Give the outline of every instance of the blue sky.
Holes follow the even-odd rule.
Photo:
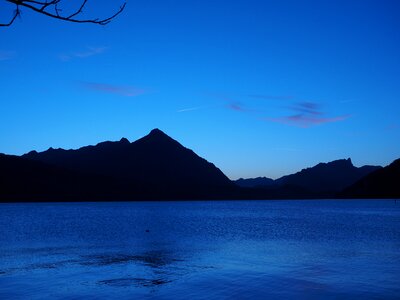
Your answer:
[[[386,165],[400,156],[400,9],[399,1],[129,1],[124,12],[107,26],[67,23],[22,10],[22,16],[10,27],[0,27],[0,153],[21,154],[34,149],[41,151],[51,147],[74,148],[107,140],[118,140],[125,136],[131,141],[146,135],[152,128],[159,128],[216,165],[231,178],[265,176],[275,178],[322,162],[351,157],[355,165],[374,164]],[[107,16],[123,2],[89,0],[84,16]],[[14,9],[11,5],[0,0],[0,21],[7,21]]]

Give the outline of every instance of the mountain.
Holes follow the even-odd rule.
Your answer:
[[[365,166],[358,168],[353,165],[350,159],[341,159],[326,163],[320,163],[313,167],[302,170],[294,174],[284,176],[275,180],[265,177],[261,177],[246,179],[241,178],[235,182],[239,187],[256,188],[261,188],[268,191],[270,196],[271,195],[277,198],[307,198],[332,197],[337,193],[341,191],[363,177],[381,168],[374,166]]]
[[[365,166],[358,168],[353,165],[350,159],[342,159],[326,163],[320,163],[310,168],[306,168],[294,174],[284,176],[278,179],[274,180],[265,177],[261,177],[248,179],[240,179],[234,182],[240,187],[255,188],[262,188],[269,191],[269,194],[279,198],[288,198],[293,197],[298,198],[333,197],[336,193],[353,184],[358,180],[382,167],[376,166]]]
[[[300,199],[333,197],[344,189],[349,197],[391,197],[398,194],[399,160],[384,169],[374,166],[354,167],[349,158],[321,164],[275,180],[263,177],[248,179],[240,179],[235,182],[230,181],[218,168],[182,145],[158,129],[154,129],[148,135],[131,143],[125,138],[115,142],[108,141],[74,150],[55,149],[51,148],[42,152],[33,151],[21,156],[16,156],[0,154],[0,201],[86,201],[151,200],[232,199]]]
[[[358,180],[372,172],[382,168],[378,166],[365,166],[358,168],[353,165],[350,158],[348,159],[341,159],[326,163],[319,163],[313,167],[304,169],[297,173],[285,176],[284,176],[274,181],[277,186],[283,186],[288,185],[300,187],[315,195],[327,196],[331,196],[349,186],[353,184]]]
[[[400,198],[400,159],[397,159],[389,165],[383,168],[371,173],[358,181],[350,187],[346,188],[343,192],[339,194],[339,197],[344,198]]]
[[[258,177],[254,178],[249,178],[247,179],[241,178],[235,181],[234,181],[236,185],[247,188],[262,187],[267,187],[272,186],[275,184],[273,179],[265,177]]]
[[[114,192],[121,190],[117,182],[113,182],[111,178],[93,175],[88,175],[44,163],[10,155],[0,154],[0,201],[56,201],[91,200],[93,196],[99,200],[104,196],[103,201]]]
[[[211,163],[200,157],[191,150],[184,147],[179,143],[158,129],[154,129],[146,136],[132,143],[124,138],[117,142],[103,142],[93,146],[89,146],[74,150],[55,149],[51,148],[43,152],[32,151],[22,156],[22,158],[58,167],[73,172],[78,172],[82,174],[112,178],[121,184],[128,195],[134,198],[163,198],[180,199],[187,198],[191,199],[217,197],[231,192],[235,187],[233,183],[217,168]]]

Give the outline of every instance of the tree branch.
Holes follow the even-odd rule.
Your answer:
[[[62,14],[62,10],[57,6],[62,0],[41,1],[33,0],[5,0],[5,1],[16,5],[16,9],[12,18],[10,22],[4,24],[0,23],[0,26],[10,26],[19,15],[20,17],[20,6],[27,8],[36,12],[47,16],[52,18],[59,19],[65,21],[77,23],[90,23],[102,25],[106,25],[107,24],[124,10],[126,5],[126,2],[120,7],[118,11],[108,18],[102,19],[97,18],[93,19],[81,19],[77,18],[82,12],[88,0],[84,0],[79,8],[75,12],[70,15],[64,16]]]
[[[0,23],[0,27],[4,27],[11,26],[12,24],[19,15],[20,17],[20,12],[19,7],[17,4],[15,11],[14,10],[14,15],[11,20],[7,23]]]
[[[82,4],[78,10],[67,18],[72,18],[77,15],[81,13],[83,8],[87,2],[87,0],[84,0]]]

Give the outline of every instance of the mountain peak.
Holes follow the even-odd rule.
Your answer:
[[[130,143],[128,139],[124,137],[122,137],[119,142],[125,144],[129,144]]]
[[[94,195],[103,195],[102,187],[110,198],[117,197],[128,199],[196,199],[221,197],[221,195],[229,195],[235,188],[231,181],[216,167],[158,129],[154,129],[147,135],[131,143],[125,138],[115,142],[108,141],[92,146],[83,147],[76,150],[48,151],[35,154],[30,154],[28,158],[32,160],[54,166],[68,172],[75,172],[89,176],[95,176],[92,182],[96,182],[97,175],[110,182],[90,191]],[[65,182],[65,191],[69,192],[68,182]],[[64,173],[61,173],[59,181],[63,182]],[[59,184],[64,190],[64,183]],[[81,185],[77,186],[77,190],[81,189]],[[86,193],[86,188],[81,191]],[[0,190],[0,200],[2,195]]]
[[[330,163],[338,164],[342,164],[347,166],[354,167],[352,162],[351,159],[352,158],[348,158],[346,159],[341,159],[333,161]]]
[[[158,128],[154,128],[156,129],[151,130],[149,134],[142,138],[146,139],[144,140],[153,141],[174,141],[172,138]]]
[[[341,163],[339,162],[346,163],[350,163],[352,162],[350,158],[341,158],[343,159],[338,159],[328,162],[329,163]]]
[[[149,136],[157,136],[161,135],[166,136],[166,134],[164,132],[157,128],[156,128],[152,130],[151,130],[149,134]]]
[[[335,166],[338,167],[338,166],[345,167],[354,167],[354,166],[350,158],[345,159],[343,158],[344,159],[339,159],[324,163],[324,162],[319,163],[313,167],[310,167],[302,170],[308,170],[313,169],[317,167],[320,167],[327,168]]]

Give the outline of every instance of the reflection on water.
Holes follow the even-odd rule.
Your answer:
[[[0,299],[63,299],[67,298],[126,299],[142,298],[155,299],[264,299],[301,298],[305,299],[370,298],[399,299],[400,295],[400,206],[390,201],[234,201],[202,202],[189,202],[21,204],[0,204]]]
[[[103,284],[120,287],[134,286],[138,286],[149,287],[156,286],[172,282],[171,280],[159,279],[155,279],[135,278],[120,278],[116,279],[104,280],[98,281],[99,284]]]
[[[168,265],[177,261],[181,261],[170,256],[164,252],[148,252],[141,255],[137,255],[115,254],[109,254],[91,255],[83,256],[84,260],[80,263],[83,265],[96,266],[110,265],[114,264],[129,263],[141,263],[152,268],[159,268]]]

